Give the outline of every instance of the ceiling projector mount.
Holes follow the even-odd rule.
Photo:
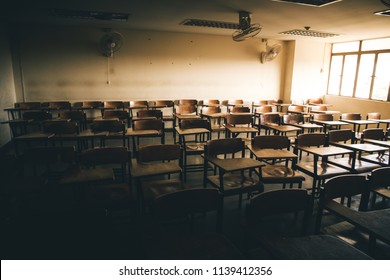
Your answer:
[[[234,41],[243,41],[249,38],[251,38],[259,34],[262,29],[261,25],[257,23],[253,24],[251,24],[251,16],[249,12],[244,11],[240,11],[239,14],[239,29],[235,31],[232,35],[232,37]]]

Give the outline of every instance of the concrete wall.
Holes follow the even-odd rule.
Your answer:
[[[228,36],[215,36],[196,34],[127,30],[116,30],[124,36],[124,43],[121,49],[114,54],[114,58],[106,58],[98,52],[98,42],[104,32],[99,29],[52,26],[29,26],[19,30],[20,36],[21,63],[24,82],[24,92],[17,96],[25,96],[25,101],[68,100],[72,101],[93,100],[144,100],[189,98],[206,99],[242,99],[247,100],[274,99],[284,95],[285,51],[273,61],[265,64],[260,64],[260,52],[265,50],[265,44],[258,38],[241,42],[235,42]]]
[[[6,108],[13,107],[14,103],[16,100],[14,83],[12,62],[10,49],[6,25],[0,22],[0,62],[1,60],[0,74],[0,122],[7,121],[7,113],[3,111]],[[11,140],[8,124],[0,124],[0,147],[1,147]]]

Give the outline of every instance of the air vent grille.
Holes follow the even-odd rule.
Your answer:
[[[94,11],[76,10],[58,9],[54,9],[53,12],[54,15],[69,18],[80,19],[101,20],[116,21],[120,21],[124,22],[128,20],[128,18],[129,14],[123,13],[104,12]]]
[[[325,38],[330,37],[339,36],[339,34],[330,33],[314,31],[310,30],[305,30],[293,29],[295,30],[291,30],[278,33],[281,34],[283,34],[299,36],[315,37],[320,38]]]
[[[343,0],[273,0],[271,1],[278,2],[289,3],[305,5],[318,7],[322,7],[327,5],[342,1]]]
[[[386,10],[380,11],[374,13],[375,15],[390,16],[390,9]]]
[[[192,19],[186,19],[180,24],[183,25],[189,26],[206,27],[218,28],[227,29],[238,29],[239,27],[240,26],[236,23],[227,22],[215,21],[208,20]]]

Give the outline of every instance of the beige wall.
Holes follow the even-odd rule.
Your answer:
[[[295,42],[294,55],[294,62],[292,72],[291,100],[305,101],[310,98],[322,97],[326,92],[326,88],[328,73],[327,66],[329,61],[326,54],[329,49],[329,45],[314,39],[302,39]]]
[[[0,72],[0,88],[1,92],[0,95],[0,122],[6,121],[8,120],[7,113],[3,111],[6,108],[12,107],[16,99],[15,94],[15,90],[13,76],[13,72],[11,56],[8,37],[5,26],[0,23],[0,59],[1,63]],[[0,124],[0,148],[10,140],[10,132],[8,124]]]
[[[228,36],[215,36],[195,34],[125,30],[117,30],[124,36],[124,44],[112,59],[107,59],[97,51],[97,42],[104,33],[100,29],[51,26],[29,26],[20,30],[22,70],[24,75],[24,94],[26,101],[65,100],[75,101],[90,100],[130,100],[145,99],[149,100],[189,98],[206,99],[243,99],[248,100],[273,99],[284,95],[285,51],[273,61],[264,64],[260,63],[260,52],[265,49],[265,44],[258,38],[241,42],[235,42]],[[107,69],[109,63],[109,76]]]
[[[333,104],[332,111],[334,107],[334,109],[339,111],[343,113],[361,113],[365,119],[367,113],[372,112],[380,112],[382,119],[390,119],[390,102],[368,100],[346,97],[330,95],[325,95],[325,103]]]
[[[280,42],[283,46],[283,51],[275,60],[264,64],[260,64],[260,53],[265,50],[265,44],[259,37],[242,42],[235,42],[228,36],[217,36],[197,34],[128,30],[117,30],[124,36],[124,45],[111,60],[98,53],[97,43],[104,32],[96,28],[29,25],[11,29],[12,38],[13,66],[5,28],[0,29],[0,57],[3,65],[0,69],[1,105],[0,116],[2,120],[6,118],[2,108],[11,107],[15,101],[33,101],[68,100],[72,102],[86,100],[144,100],[191,98],[202,99],[243,99],[247,101],[281,98],[287,102],[293,99],[302,100],[312,97],[323,96],[326,92],[330,45],[321,43],[315,39],[283,42],[269,41],[269,45]],[[359,111],[364,114],[373,111],[380,111],[383,118],[390,118],[390,103],[362,100],[332,96],[325,96],[325,102],[334,104],[333,109],[343,112]],[[1,130],[0,144],[9,140],[9,129],[3,124]]]

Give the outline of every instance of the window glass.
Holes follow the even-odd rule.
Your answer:
[[[353,96],[354,83],[356,74],[357,56],[358,55],[346,55],[345,57],[343,73],[342,74],[341,95],[344,96]]]
[[[372,78],[375,58],[375,54],[362,54],[360,60],[359,71],[358,75],[357,86],[355,94],[355,97],[362,98],[369,98]]]
[[[362,41],[362,51],[379,50],[390,49],[390,38],[384,38],[382,39],[368,40]]]
[[[330,70],[329,82],[328,89],[328,94],[337,95],[339,94],[340,83],[341,77],[342,66],[343,56],[333,56],[332,59]]]
[[[375,75],[373,91],[372,95],[372,99],[380,100],[384,100],[384,101],[388,100],[389,89],[390,85],[390,76],[389,72],[390,58],[390,53],[381,53],[383,54],[378,54],[378,58]]]
[[[359,49],[359,41],[354,41],[356,42],[339,43],[333,44],[332,47],[332,53],[350,52],[357,52]]]

